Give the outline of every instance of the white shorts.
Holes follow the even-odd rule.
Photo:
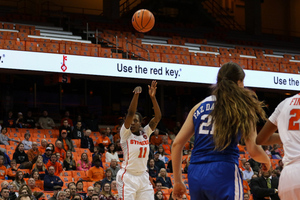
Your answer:
[[[118,190],[119,200],[154,200],[154,192],[153,187],[149,179],[149,174],[146,172],[141,175],[133,175],[127,172],[123,169],[120,169],[118,172],[116,177],[117,185]]]
[[[280,176],[278,190],[278,194],[281,200],[300,200],[300,177],[299,179],[300,173],[299,171],[300,167],[300,162],[294,162],[296,163],[291,163],[285,166],[284,167],[282,171]]]

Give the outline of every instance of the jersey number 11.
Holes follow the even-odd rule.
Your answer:
[[[147,147],[140,147],[140,153],[138,157],[139,158],[145,158],[146,153],[147,151]],[[143,154],[143,152],[144,152],[144,153]]]

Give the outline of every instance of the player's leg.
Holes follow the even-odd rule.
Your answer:
[[[118,198],[122,200],[132,200],[136,199],[136,196],[137,186],[135,183],[136,181],[134,177],[127,173],[126,173],[124,169],[120,169],[117,174],[116,180],[117,184],[118,194]]]
[[[211,162],[213,163],[195,164],[191,164],[189,167],[188,172],[189,191],[191,196],[191,200],[199,200],[197,199],[206,200],[243,200],[243,192],[242,179],[241,174],[238,168],[235,164],[226,162]]]
[[[141,187],[140,188],[137,192],[135,200],[154,200],[154,192],[153,187],[149,179],[149,174],[147,173],[143,173],[145,174],[140,175],[138,180]]]
[[[300,173],[299,174],[300,164],[296,163],[294,164],[293,164],[285,166],[281,173],[280,177],[278,190],[280,199],[283,200],[300,200],[300,181],[299,177]]]

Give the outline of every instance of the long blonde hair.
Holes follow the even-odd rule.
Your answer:
[[[73,155],[71,150],[67,150],[66,152],[66,156],[65,160],[69,163],[71,163],[71,165],[76,165],[74,158],[73,160]],[[68,152],[71,153],[71,157],[69,158],[68,158],[67,154],[68,156]]]
[[[262,120],[266,120],[266,115],[262,107],[264,106],[263,102],[259,101],[256,94],[251,90],[239,87],[237,83],[244,80],[245,74],[242,68],[236,63],[229,62],[223,65],[218,72],[217,80],[217,84],[212,87],[212,93],[216,98],[215,106],[210,115],[214,124],[214,131],[213,136],[215,144],[215,150],[221,151],[228,147],[233,139],[237,140],[239,130],[242,134],[242,139],[247,140],[250,135],[250,130],[256,127],[256,124],[259,120],[259,115]]]
[[[39,171],[39,167],[38,169],[37,163],[40,162],[43,164],[42,167],[42,171],[46,171],[46,168],[43,162],[43,161],[38,159],[35,164],[35,166],[33,170],[36,171],[40,172]]]

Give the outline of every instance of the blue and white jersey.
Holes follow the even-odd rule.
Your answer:
[[[214,150],[215,144],[213,139],[213,135],[214,129],[213,124],[209,115],[214,108],[215,104],[216,96],[210,96],[202,101],[200,105],[194,113],[193,118],[195,135],[195,139],[194,148],[192,152],[191,161],[190,163],[194,164],[198,163],[215,162],[222,161],[234,163],[238,165],[239,151],[237,144],[241,137],[240,132],[237,139],[233,138],[231,143],[225,150],[221,151]]]

